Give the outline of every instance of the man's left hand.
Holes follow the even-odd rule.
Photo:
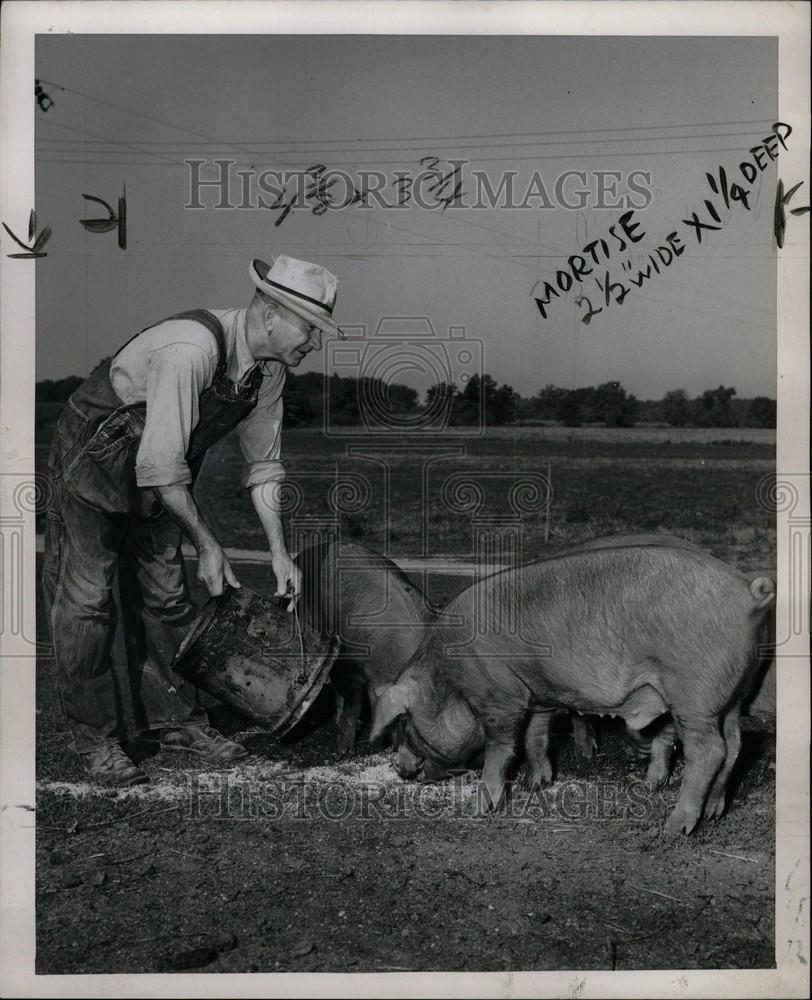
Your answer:
[[[288,613],[293,610],[296,601],[301,593],[302,576],[301,571],[288,554],[277,555],[272,558],[272,565],[277,581],[276,596],[290,596],[291,599],[287,607]]]

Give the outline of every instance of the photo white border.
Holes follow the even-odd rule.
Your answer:
[[[809,654],[808,635],[794,635],[782,649],[778,673],[776,924],[777,970],[695,971],[359,974],[219,974],[34,976],[34,834],[31,808],[34,804],[34,671],[30,647],[13,636],[0,636],[0,993],[4,996],[325,996],[381,996],[778,997],[809,995]],[[34,45],[36,33],[314,34],[629,35],[776,35],[779,40],[779,119],[793,125],[791,148],[782,154],[778,172],[787,186],[804,180],[802,204],[809,202],[810,96],[810,5],[779,2],[387,2],[184,2],[53,3],[16,1],[2,5],[0,42],[0,219],[21,226],[21,206],[34,206]],[[809,217],[789,218],[787,243],[777,256],[778,306],[778,486],[796,491],[797,503],[778,511],[778,635],[789,635],[789,538],[805,530],[805,560],[794,578],[809,593],[809,232]],[[0,518],[7,519],[12,501],[9,484],[34,480],[35,265],[11,261],[5,255],[18,249],[3,231],[0,241]],[[30,557],[23,580],[22,607],[25,636],[35,634],[34,510],[25,514],[21,545]],[[801,595],[805,616],[809,602]]]

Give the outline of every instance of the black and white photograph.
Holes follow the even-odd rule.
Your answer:
[[[786,3],[163,3],[9,3],[2,10],[2,537],[2,983],[5,996],[808,996],[809,985],[809,6]]]

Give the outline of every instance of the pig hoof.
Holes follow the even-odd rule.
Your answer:
[[[654,793],[664,788],[668,781],[669,775],[667,771],[664,772],[659,770],[654,771],[650,770],[646,773],[645,783],[650,793]]]
[[[587,738],[576,735],[574,741],[575,747],[580,756],[588,760],[592,758],[598,747],[597,741],[593,735]]]
[[[721,818],[725,810],[725,803],[724,796],[718,796],[708,800],[704,812],[705,818],[712,820],[717,820]]]
[[[474,813],[477,818],[483,819],[488,818],[493,814],[494,810],[491,801],[484,796],[479,796],[477,802],[476,808]]]
[[[690,816],[684,811],[677,807],[672,813],[666,824],[664,833],[666,838],[671,839],[679,836],[683,833],[690,834],[697,824],[698,818]]]
[[[494,815],[498,812],[505,799],[504,793],[499,795],[495,801],[486,784],[483,782],[478,786],[477,804],[475,812],[476,816],[482,818]]]
[[[551,766],[526,768],[522,780],[522,787],[528,791],[532,791],[540,789],[551,784],[553,776]]]

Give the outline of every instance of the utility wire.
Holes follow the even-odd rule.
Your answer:
[[[115,103],[81,91],[52,82],[40,79],[40,83],[53,87],[63,92],[74,94],[88,100],[110,107],[128,114],[134,115],[159,124],[165,125],[171,128],[217,143],[223,141],[216,137],[178,124],[174,122],[131,109]],[[251,152],[241,147],[240,143],[228,143],[231,148],[240,149],[244,152]]]
[[[359,138],[355,142],[401,141],[409,143],[420,140],[436,140],[525,137],[540,135],[550,135],[579,134],[599,132],[642,131],[654,129],[689,128],[702,127],[713,128],[731,125],[760,125],[768,122],[768,118],[767,119],[737,120],[718,122],[696,122],[655,125],[623,126],[588,129],[550,130],[523,132],[462,134],[455,136],[444,135],[438,136],[385,137]],[[199,137],[236,148],[240,148],[244,145],[241,141],[227,142],[168,120],[149,115],[81,91],[39,78],[40,83],[96,102]],[[282,141],[292,144],[320,144],[347,143],[347,139],[323,139],[319,140],[267,140],[268,145]]]
[[[356,143],[383,141],[413,142],[423,140],[450,142],[460,139],[474,139],[491,138],[508,139],[538,135],[580,135],[601,132],[634,132],[680,128],[703,128],[763,124],[765,119],[717,122],[676,123],[667,125],[620,126],[594,129],[552,130],[515,133],[478,133],[456,136],[429,136],[358,139]],[[254,159],[257,150],[240,142],[228,142],[157,116],[147,114],[52,81],[40,80],[41,83],[121,111],[216,143],[219,148],[237,149]],[[186,164],[143,147],[152,144],[148,139],[138,146],[60,124],[49,119],[49,123],[67,130],[75,131],[101,143],[110,143],[138,151],[149,156],[156,156],[174,165]],[[640,155],[677,155],[691,153],[738,151],[734,149],[712,149],[714,150],[650,151],[642,152],[558,154],[544,159],[566,159],[573,155],[591,157],[596,155],[611,156]],[[358,160],[337,162],[334,166],[389,165],[400,161]],[[502,157],[478,158],[478,162],[490,162],[536,160],[537,157],[515,157],[507,155]],[[638,137],[646,141],[691,138],[706,138],[702,135],[690,136]],[[559,145],[569,140],[541,141],[527,143],[515,143],[516,146]],[[597,139],[570,140],[573,144],[624,141],[622,137],[617,139]],[[278,140],[287,145],[314,144],[318,140]],[[346,139],[321,141],[325,144],[346,143]],[[292,164],[278,162],[261,166],[296,166]],[[103,165],[104,161],[83,161],[88,164]],[[741,133],[723,133],[719,138],[730,137]],[[258,145],[274,144],[274,141],[252,143]],[[491,144],[481,144],[485,149],[494,148]],[[373,149],[358,150],[368,155]],[[48,162],[75,162],[52,159]],[[301,151],[316,154],[319,150]],[[250,163],[251,169],[257,169],[256,164]],[[385,148],[384,152],[394,151]]]
[[[453,150],[521,148],[548,146],[576,145],[602,143],[641,142],[656,142],[692,139],[714,139],[733,138],[752,134],[752,130],[706,134],[702,133],[694,133],[658,136],[644,136],[609,138],[542,140],[527,142],[502,141],[498,143],[458,143],[450,141],[400,147],[408,153],[420,148],[433,150],[447,146]],[[306,154],[319,155],[327,150],[325,146],[317,146],[314,150],[286,149],[269,151],[258,149],[263,143],[257,143],[251,153],[267,156],[269,153],[302,155]],[[351,153],[356,152],[367,154],[379,152],[386,153],[399,152],[397,147],[360,147],[355,146],[330,150],[329,153]],[[178,152],[182,153],[190,147],[202,145],[195,143],[179,148],[177,143],[157,143],[146,141],[145,145],[169,147],[162,152]],[[196,154],[219,155],[217,146],[213,149],[196,150]],[[57,143],[68,143],[75,140],[53,138],[45,141]],[[231,144],[223,143],[223,148],[230,148]]]
[[[158,158],[173,166],[186,166],[185,162],[171,158],[160,153],[147,151],[133,144],[104,137],[105,141],[117,146],[122,146],[127,150],[131,150]],[[61,129],[78,133],[89,136],[99,137],[98,133],[93,133],[77,127],[67,125],[54,121],[49,121],[48,124]],[[90,161],[80,159],[66,162],[90,163]],[[37,157],[37,161],[43,160],[50,163],[47,157]],[[129,166],[131,161],[124,161],[120,164]],[[114,165],[119,161],[103,161]],[[110,153],[115,154],[119,152],[115,150]],[[76,154],[80,154],[77,149]]]
[[[540,163],[552,160],[578,160],[602,158],[660,156],[680,156],[711,153],[735,152],[745,154],[741,147],[708,147],[700,149],[652,150],[630,150],[619,152],[583,152],[577,151],[564,154],[546,154],[542,156],[513,156],[509,154],[493,157],[478,157],[470,162],[474,166],[481,163],[500,162],[519,162],[530,161]],[[328,169],[340,167],[377,166],[403,165],[404,161],[400,158],[393,160],[353,160],[333,161],[328,165]],[[268,169],[281,166],[290,166],[296,171],[301,172],[308,168],[300,165],[272,163],[250,163],[251,168],[255,170]],[[51,158],[50,162],[93,162],[103,164],[107,162],[114,164],[118,161],[94,161],[55,159]],[[132,146],[147,155],[154,156],[162,155]],[[78,151],[58,151],[64,156],[72,152],[78,154]],[[181,161],[169,161],[186,166]]]

